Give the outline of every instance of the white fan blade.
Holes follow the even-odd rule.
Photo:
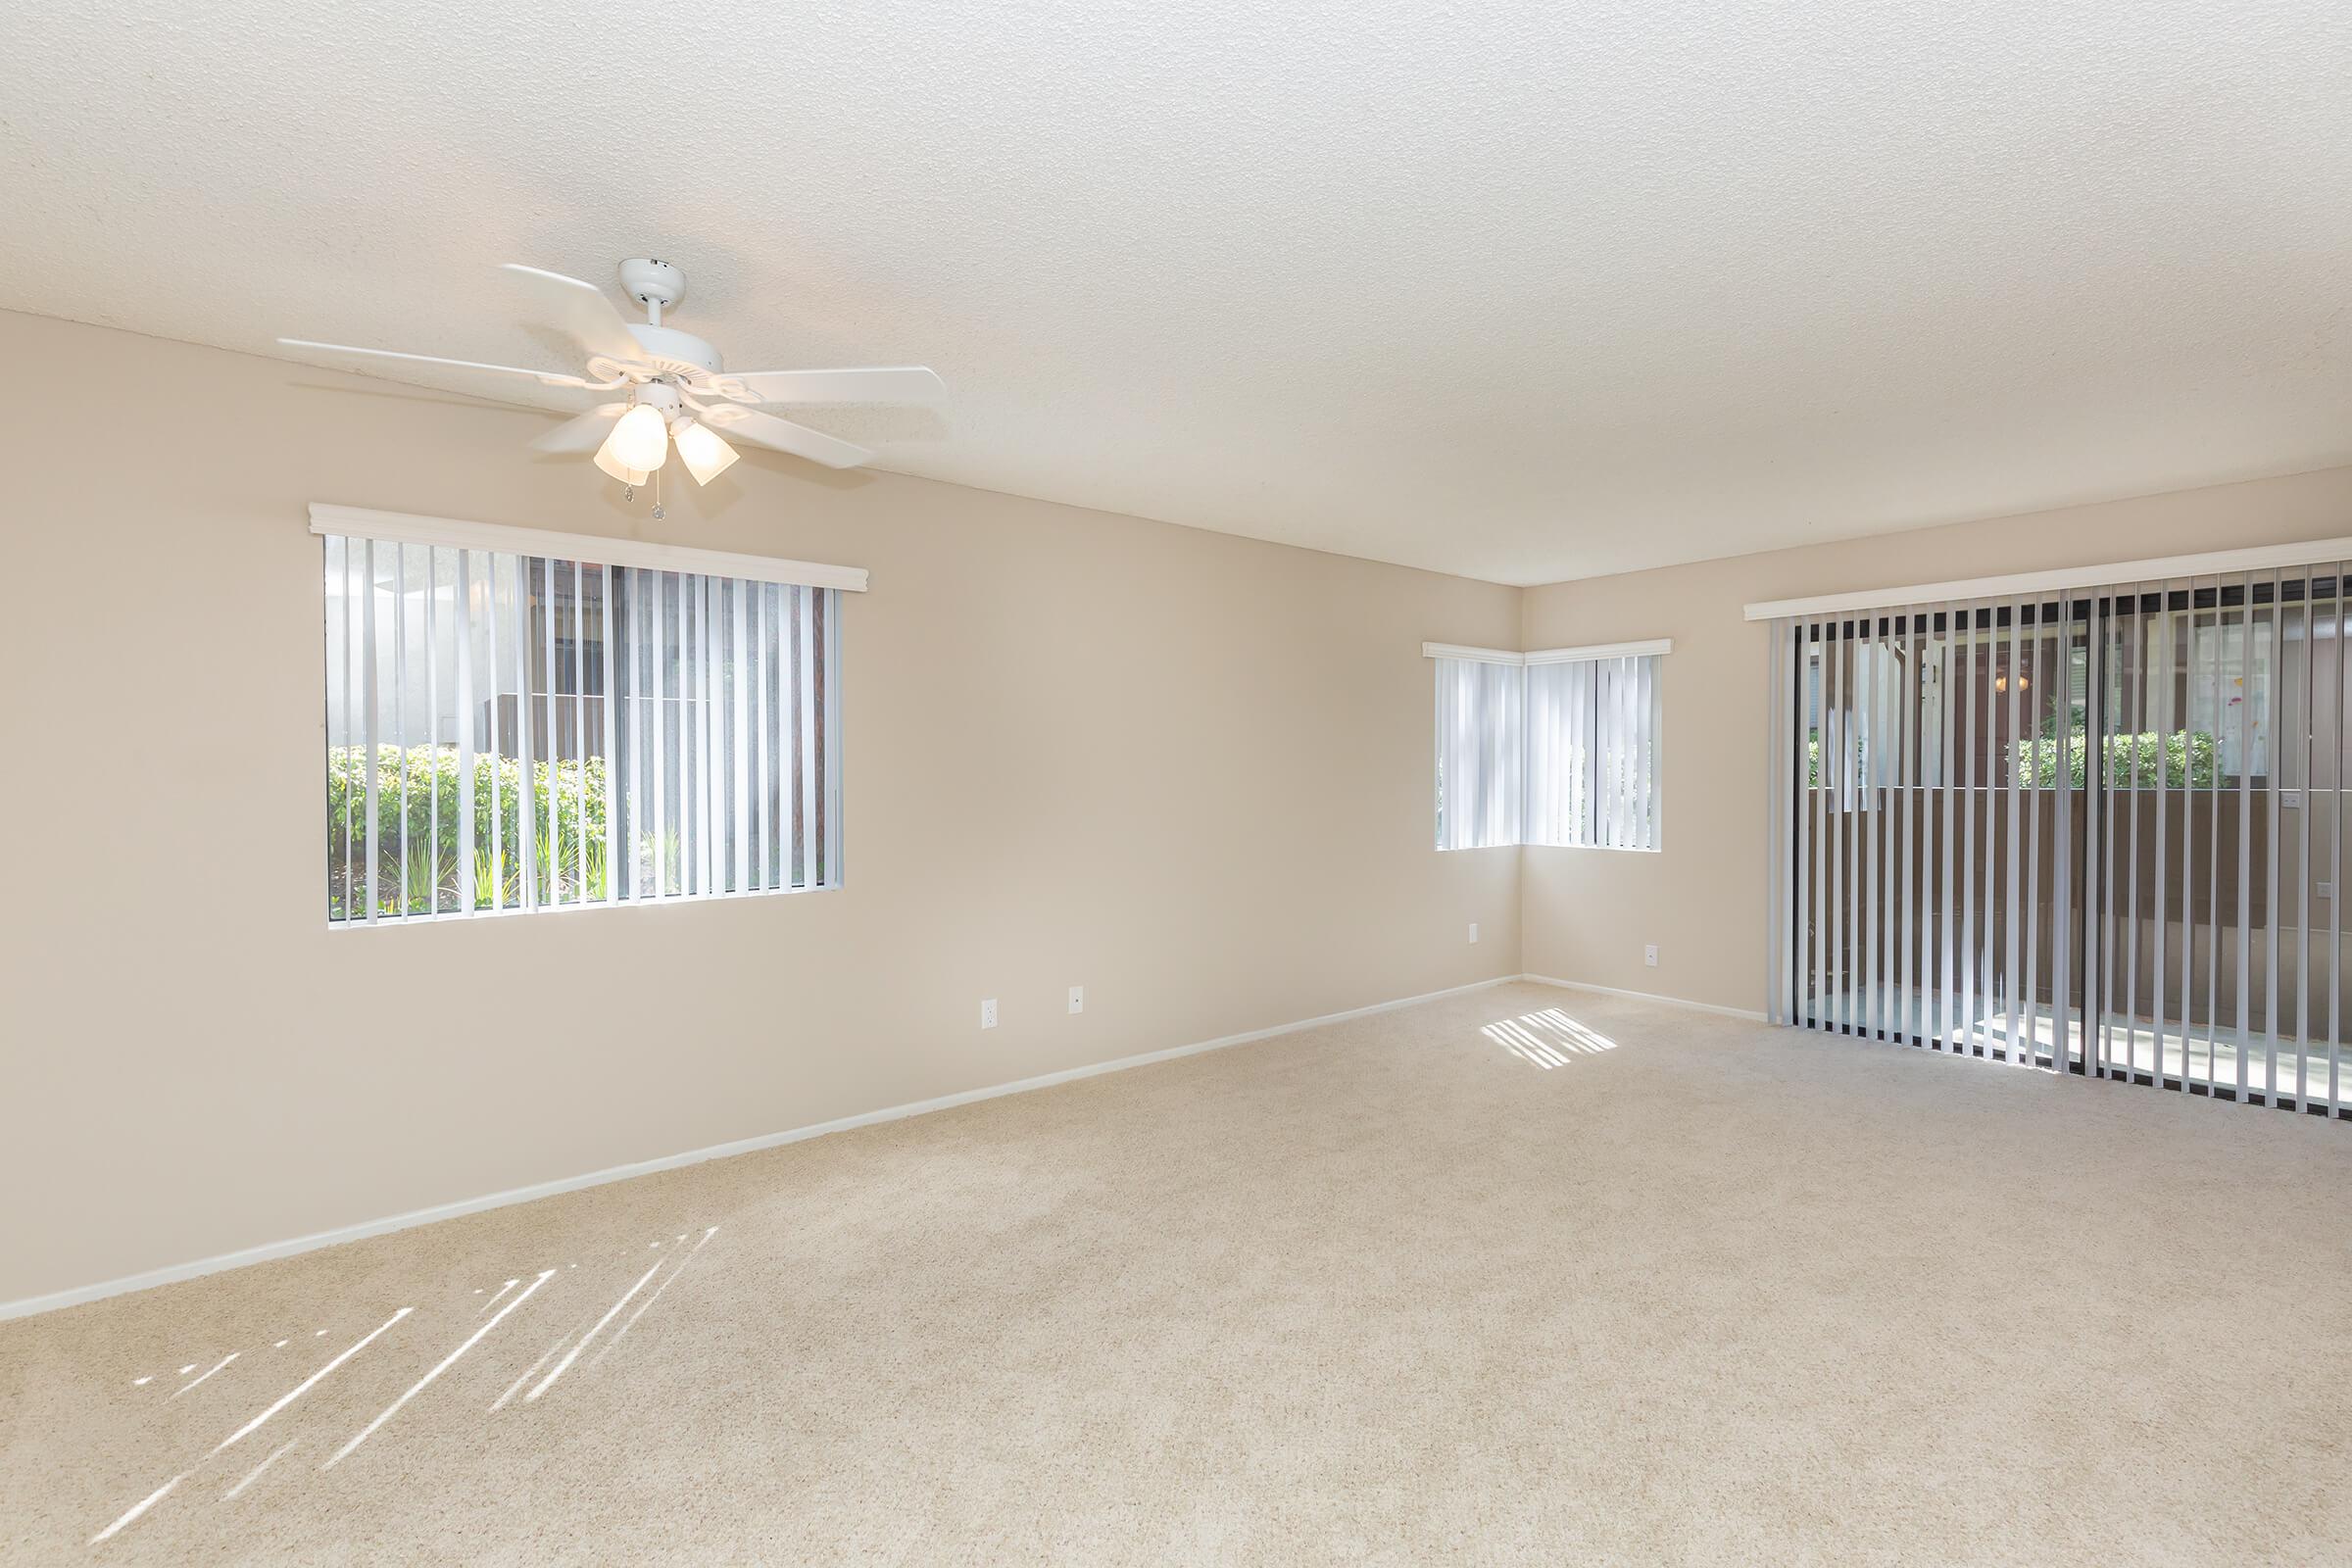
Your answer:
[[[933,370],[920,367],[754,371],[734,375],[765,401],[776,403],[856,403],[890,404],[933,402],[945,397],[946,385]]]
[[[543,452],[567,454],[593,451],[600,447],[611,432],[615,419],[631,406],[624,401],[602,405],[569,420],[528,443],[531,448]]]
[[[641,360],[646,355],[615,307],[597,287],[584,281],[517,264],[505,264],[502,269],[534,315],[577,341],[587,353],[623,361]]]
[[[835,468],[853,468],[872,459],[873,452],[807,427],[735,405],[716,404],[699,411],[698,416],[710,426],[730,436],[799,456]]]
[[[276,341],[281,345],[327,353],[388,360],[503,374],[528,376],[547,386],[584,388],[593,384],[578,376],[491,364],[280,337]]]

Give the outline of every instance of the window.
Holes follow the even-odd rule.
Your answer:
[[[1643,850],[1658,849],[1657,746],[1660,712],[1655,655],[1564,659],[1531,654],[1528,674],[1529,818],[1525,842],[1538,845]]]
[[[1508,846],[1521,843],[1524,765],[1521,731],[1527,671],[1518,664],[1476,658],[1442,658],[1437,661],[1438,775],[1437,780],[1437,849],[1453,850]]]
[[[1444,850],[1521,845],[1654,850],[1660,847],[1659,774],[1660,696],[1656,664],[1671,646],[1663,641],[1527,654],[1425,644],[1438,669],[1438,848]]]
[[[841,886],[839,587],[597,559],[583,552],[700,565],[700,553],[474,525],[339,532],[335,509],[320,508],[325,590],[327,914],[338,925],[827,888]],[[710,564],[782,573],[801,564],[710,555]],[[467,529],[500,548],[395,535]],[[574,554],[531,553],[542,542]]]

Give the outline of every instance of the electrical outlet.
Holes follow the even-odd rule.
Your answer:
[[[980,1026],[983,1030],[998,1027],[998,999],[984,999],[980,1004]]]
[[[1645,945],[1644,952],[1644,961],[1646,967],[1657,967],[1659,960],[1659,952],[1658,945]]]
[[[1479,925],[1475,921],[1468,924],[1468,943],[1474,945],[1479,942]]]
[[[1072,986],[1068,988],[1067,1009],[1070,1014],[1079,1014],[1084,1011],[1085,1002],[1084,986]]]

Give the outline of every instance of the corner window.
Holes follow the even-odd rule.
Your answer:
[[[1661,844],[1659,659],[1671,645],[1660,642],[1524,654],[1425,644],[1437,667],[1437,847],[1442,850],[1527,845],[1654,850]]]

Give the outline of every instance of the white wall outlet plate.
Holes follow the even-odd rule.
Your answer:
[[[1477,944],[1479,940],[1479,925],[1475,921],[1468,924],[1468,942],[1473,945]]]
[[[994,1029],[998,1023],[998,999],[986,999],[980,1003],[980,1028],[985,1029]]]
[[[1649,967],[1657,967],[1659,960],[1659,952],[1658,945],[1645,945],[1644,952],[1644,964]]]
[[[1083,986],[1072,986],[1068,988],[1067,1009],[1070,1014],[1078,1014],[1084,1012],[1085,997]]]

